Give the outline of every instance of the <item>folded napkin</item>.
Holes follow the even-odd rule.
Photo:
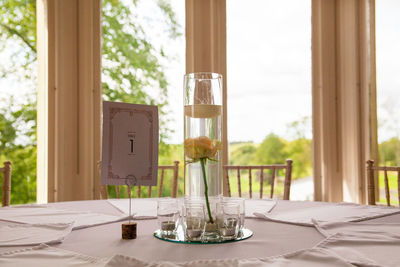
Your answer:
[[[59,243],[72,231],[72,223],[66,224],[61,223],[59,224],[24,224],[12,225],[0,226],[0,246],[19,246],[34,245],[38,245],[42,243],[50,244]]]
[[[60,249],[54,248],[43,244],[32,248],[9,252],[4,253],[0,254],[0,266],[5,267],[19,267],[23,266],[36,267],[69,267],[73,266],[80,267],[93,267],[104,266],[105,260]]]
[[[313,220],[314,225],[320,233],[328,237],[329,236],[339,233],[347,235],[367,235],[371,237],[376,236],[376,238],[380,238],[380,236],[384,236],[388,235],[394,238],[400,238],[400,223],[383,223],[361,222],[325,222]]]
[[[0,208],[0,220],[29,224],[41,224],[62,223],[66,224],[73,223],[73,230],[119,221],[128,219],[128,216],[118,216],[103,214],[69,210],[65,210],[48,207],[31,205],[33,206],[15,207],[6,207]]]
[[[284,255],[272,257],[256,259],[232,259],[210,260],[198,260],[187,262],[168,262],[164,261],[154,262],[146,262],[129,256],[117,255],[113,256],[104,267],[129,267],[133,266],[138,267],[146,267],[150,266],[155,267],[240,267],[270,266],[289,267],[318,267],[323,266],[342,267],[347,267],[354,266],[347,261],[328,251],[323,249],[316,248],[314,249],[308,249]]]
[[[246,199],[245,202],[245,217],[256,217],[255,213],[262,214],[268,214],[276,205],[276,200],[271,200],[251,199]]]
[[[327,250],[352,263],[358,263],[358,265],[373,266],[391,266],[396,267],[400,266],[400,238],[397,236],[390,233],[384,233],[380,232],[379,234],[372,234],[368,233],[362,234],[361,233],[355,234],[345,234],[339,233],[329,237],[316,246],[316,248],[321,248]]]
[[[132,199],[132,202],[131,207],[133,219],[153,219],[157,218],[157,200],[155,199]],[[108,199],[108,202],[118,210],[127,215],[129,214],[129,199]]]
[[[400,209],[393,207],[371,206],[365,205],[361,205],[350,203],[323,203],[325,204],[310,207],[273,212],[269,214],[255,213],[257,217],[273,221],[309,226],[313,226],[313,219],[320,221],[330,221],[343,222],[360,221],[384,216],[394,214],[400,213]]]

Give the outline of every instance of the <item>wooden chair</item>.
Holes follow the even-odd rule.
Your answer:
[[[160,171],[160,177],[158,185],[158,197],[162,197],[162,192],[164,183],[165,171],[168,170],[173,170],[172,191],[171,197],[175,198],[177,197],[178,185],[179,163],[179,161],[174,161],[174,165],[160,166],[158,166],[158,171]],[[116,198],[120,198],[121,193],[120,188],[120,186],[115,186],[116,194]],[[140,199],[142,196],[142,186],[137,186],[137,194]],[[151,192],[152,194],[152,186],[147,186],[148,188],[148,198],[152,197]],[[102,190],[102,196],[105,196],[105,198],[108,198],[108,195],[107,190]],[[127,190],[128,196],[131,192],[129,187],[127,187]]]
[[[397,176],[398,188],[397,187],[399,202],[399,206],[400,204],[400,166],[374,166],[374,161],[372,160],[368,160],[367,163],[367,176],[368,182],[367,180],[368,190],[368,204],[371,205],[376,205],[375,198],[375,175],[374,177],[375,172],[379,173],[379,171],[383,171],[384,173],[385,192],[386,200],[387,205],[390,206],[390,193],[388,176],[388,172],[397,172]]]
[[[2,197],[2,206],[9,206],[10,204],[11,184],[11,162],[9,161],[5,161],[4,163],[4,167],[0,168],[0,172],[4,173],[3,174]]]
[[[289,200],[290,196],[291,175],[292,171],[292,160],[288,159],[285,164],[264,165],[256,166],[233,166],[227,165],[223,166],[225,175],[226,183],[228,187],[228,195],[230,198],[231,194],[229,175],[229,170],[236,170],[237,174],[238,189],[239,197],[243,196],[242,195],[240,170],[248,170],[249,174],[249,195],[252,199],[252,170],[260,170],[260,199],[264,198],[263,197],[264,171],[265,170],[272,170],[270,198],[273,198],[275,181],[276,171],[278,170],[285,169],[284,192],[283,200]]]

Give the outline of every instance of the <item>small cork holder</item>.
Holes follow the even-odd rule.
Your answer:
[[[137,223],[135,222],[129,222],[131,223],[126,223],[122,224],[122,239],[128,240],[129,239],[136,239],[137,235]]]

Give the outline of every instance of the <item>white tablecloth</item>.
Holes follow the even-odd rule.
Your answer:
[[[67,235],[71,233],[73,227],[72,223],[68,224],[62,223],[58,223],[56,224],[22,224],[0,225],[0,246],[20,246],[27,245],[52,244],[58,243],[62,242]]]
[[[56,248],[45,245],[42,245],[31,248],[17,250],[9,252],[0,253],[0,266],[5,267],[22,267],[24,266],[35,267],[101,267],[106,264],[106,260],[77,253]]]
[[[336,254],[324,249],[315,248],[313,249],[303,250],[288,254],[275,257],[244,259],[233,259],[211,260],[197,260],[186,262],[167,262],[163,261],[151,262],[146,262],[130,257],[121,255],[117,255],[111,258],[105,266],[106,267],[150,267],[200,267],[264,267],[272,266],[287,267],[318,267],[322,266],[327,267],[354,267],[353,263],[336,255]]]
[[[362,221],[385,216],[389,214],[396,214],[400,213],[400,209],[395,207],[376,206],[364,205],[359,205],[351,203],[324,203],[324,205],[316,205],[295,210],[281,211],[268,213],[266,214],[256,214],[261,218],[273,221],[297,224],[307,226],[313,226],[313,220],[325,221],[352,222]]]
[[[73,230],[109,223],[112,222],[116,222],[128,219],[128,216],[121,214],[117,216],[100,213],[96,213],[88,211],[84,212],[80,210],[77,211],[69,208],[67,209],[58,209],[53,207],[37,205],[30,205],[26,206],[4,207],[0,209],[0,220],[8,221],[12,222],[30,224],[47,224],[62,223],[66,224],[73,223]]]
[[[312,226],[303,226],[269,221],[256,218],[247,219],[244,226],[254,231],[254,236],[249,239],[239,242],[220,244],[195,245],[191,244],[180,244],[161,241],[153,237],[153,233],[158,227],[156,219],[137,221],[137,240],[121,240],[121,222],[113,223],[72,231],[61,244],[53,245],[54,247],[96,257],[111,257],[117,254],[121,254],[144,261],[167,261],[182,262],[206,259],[249,259],[253,258],[262,259],[269,257],[291,253],[299,250],[312,248],[326,238]],[[53,203],[47,206],[63,209],[69,209],[87,211],[112,215],[121,215],[120,211],[105,200],[84,201]],[[293,211],[305,208],[323,206],[328,204],[319,202],[278,201],[273,211],[275,213]],[[394,214],[367,221],[374,222],[386,222],[393,223],[400,222],[400,214]],[[15,247],[1,247],[0,253],[15,250]],[[393,257],[400,257],[397,252]],[[0,222],[0,225],[5,225],[5,222]]]
[[[400,239],[395,237],[391,233],[386,234],[372,235],[368,234],[362,235],[343,234],[339,233],[329,237],[318,245],[318,248],[326,249],[344,259],[350,262],[354,262],[363,264],[367,266],[391,266],[396,267],[400,266],[400,258],[399,254],[400,250]],[[371,264],[372,262],[376,264]]]

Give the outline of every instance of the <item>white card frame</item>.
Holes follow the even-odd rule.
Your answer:
[[[159,125],[158,122],[158,107],[154,106],[103,101],[103,127],[102,150],[101,184],[106,185],[134,185],[153,186],[157,185],[158,159]]]

